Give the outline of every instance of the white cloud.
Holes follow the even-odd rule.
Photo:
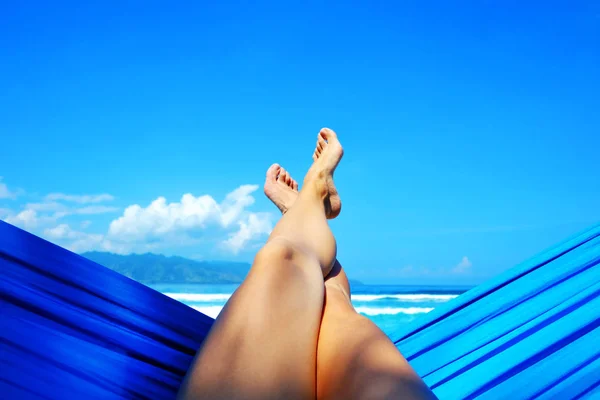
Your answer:
[[[37,228],[44,223],[56,221],[49,217],[43,216],[39,216],[35,210],[27,209],[22,211],[15,215],[10,215],[4,220],[11,224],[29,231]]]
[[[131,246],[124,244],[111,241],[104,234],[90,233],[74,230],[69,224],[61,224],[52,228],[45,229],[42,234],[43,237],[76,253],[81,253],[94,250],[111,252],[121,254],[128,254],[131,250]],[[156,247],[152,244],[142,244],[139,248],[145,251],[150,251]]]
[[[0,177],[0,199],[13,199],[17,197],[17,193],[9,190],[7,185],[3,183],[2,182],[3,177]]]
[[[465,273],[471,270],[472,264],[468,257],[464,256],[460,262],[451,270],[453,271],[451,272],[460,274]]]
[[[79,196],[70,196],[58,194],[46,196],[45,201],[36,203],[26,203],[20,212],[15,213],[8,209],[1,209],[0,215],[6,222],[34,233],[42,233],[49,238],[54,239],[61,235],[60,238],[64,240],[69,239],[78,243],[83,239],[90,243],[99,242],[99,235],[87,234],[82,233],[76,238],[73,233],[66,235],[68,225],[61,224],[52,228],[60,219],[70,215],[88,215],[105,213],[119,211],[117,207],[109,207],[102,205],[85,205],[86,202],[94,202],[102,199],[107,200],[109,195]],[[83,206],[76,207],[59,202],[60,199],[76,201]],[[88,235],[84,239],[84,235]]]
[[[168,203],[164,197],[159,197],[146,207],[135,204],[126,208],[122,216],[111,222],[109,229],[109,235],[124,241],[142,241],[152,237],[158,237],[172,232],[190,230],[194,228],[203,228],[210,218],[216,218],[219,213],[219,206],[213,198],[207,195],[198,197],[188,194],[182,195],[181,202]]]
[[[222,243],[235,254],[242,250],[247,243],[261,236],[270,234],[272,229],[271,214],[265,213],[257,213],[255,214],[250,214],[247,220],[241,221],[238,222],[240,229],[236,232],[232,233],[228,239]]]
[[[242,185],[227,195],[220,207],[220,219],[223,226],[226,227],[238,219],[240,215],[244,210],[247,207],[253,204],[256,200],[250,195],[258,189],[258,185]]]
[[[25,209],[28,209],[41,212],[50,211],[55,211],[55,212],[67,210],[69,208],[65,205],[54,201],[48,201],[50,202],[34,203],[28,203],[25,205]]]
[[[68,224],[61,224],[53,228],[48,228],[44,230],[44,235],[49,238],[54,239],[63,239],[67,238],[72,239],[76,237],[76,232],[71,229]]]
[[[83,252],[95,249],[110,251],[111,247],[110,243],[106,240],[102,234],[93,234],[74,230],[67,224],[61,224],[53,228],[44,229],[43,236],[50,240],[64,245],[65,247],[74,252]]]
[[[191,194],[184,194],[179,201],[169,203],[164,197],[159,197],[145,207],[135,204],[125,208],[123,214],[109,223],[108,231],[91,233],[83,231],[90,227],[91,221],[75,222],[73,226],[66,217],[70,216],[99,214],[117,211],[117,207],[109,207],[98,203],[113,199],[111,195],[68,195],[60,193],[53,193],[46,196],[42,202],[25,204],[20,212],[16,214],[8,210],[0,210],[0,216],[4,216],[7,222],[43,236],[48,239],[73,251],[81,252],[92,250],[109,251],[122,254],[196,246],[203,242],[212,242],[235,254],[250,246],[257,244],[256,240],[270,233],[272,228],[272,219],[270,213],[254,213],[247,210],[256,201],[252,195],[259,187],[258,185],[242,185],[228,194],[220,204],[210,195],[195,196]]]
[[[65,211],[64,215],[83,215],[104,214],[119,211],[119,207],[97,206],[85,206],[87,207],[76,208],[72,208]]]
[[[71,212],[72,214],[81,215],[86,215],[99,214],[115,212],[120,209],[117,207],[113,207],[98,205],[93,206],[88,206],[80,208],[72,209]]]
[[[87,215],[109,213],[118,211],[120,208],[101,205],[93,205],[76,208],[65,205],[65,204],[54,201],[46,201],[48,202],[34,203],[27,203],[25,206],[25,210],[32,210],[38,212],[54,212],[52,215],[53,219],[59,219],[69,215]]]
[[[179,240],[189,238],[186,234],[205,228],[211,225],[227,228],[235,223],[240,227],[238,232],[232,235],[226,242],[232,251],[237,252],[250,240],[265,233],[270,231],[270,218],[266,218],[264,214],[249,213],[245,209],[254,203],[255,199],[251,194],[258,189],[258,185],[242,185],[227,195],[221,204],[217,203],[213,197],[206,195],[196,197],[189,193],[182,196],[179,202],[168,203],[164,197],[158,198],[145,207],[136,204],[126,208],[123,216],[111,222],[108,233],[109,239],[124,242],[143,242],[161,240],[168,240],[177,236]]]
[[[81,204],[98,203],[114,200],[114,196],[104,193],[105,194],[89,195],[72,195],[61,193],[49,193],[45,198],[46,201],[61,201],[72,202]]]

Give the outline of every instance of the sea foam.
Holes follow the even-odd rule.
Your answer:
[[[166,295],[176,300],[184,302],[200,302],[227,301],[231,296],[231,294],[219,293],[214,294],[202,293],[163,293]]]
[[[389,300],[394,300],[400,302],[412,303],[427,302],[445,302],[459,296],[455,294],[359,294],[351,296],[353,302],[356,306],[356,311],[366,316],[391,315],[404,314],[408,315],[428,313],[434,309],[433,307],[390,307]],[[213,318],[217,317],[232,294],[230,293],[182,293],[168,292],[164,294],[189,306]],[[208,303],[203,306],[202,303]],[[383,307],[384,303],[387,307]]]
[[[382,315],[411,314],[418,314],[427,313],[433,310],[434,308],[409,307],[405,308],[399,307],[383,307],[379,308],[371,307],[355,307],[356,311],[362,314],[371,316]]]
[[[384,307],[380,308],[362,307],[357,307],[356,311],[362,314],[371,316],[386,315],[407,314],[409,315],[427,313],[433,310],[433,308],[409,307],[404,308],[400,307]],[[193,306],[191,307],[211,317],[216,318],[224,307],[222,306]]]
[[[429,301],[440,302],[445,302],[452,299],[458,297],[458,295],[450,294],[383,294],[379,295],[361,294],[351,295],[351,299],[355,301],[372,301],[394,299],[401,301],[408,302],[425,302]]]

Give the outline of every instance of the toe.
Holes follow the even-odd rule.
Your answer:
[[[321,137],[326,140],[328,141],[331,139],[336,139],[337,137],[336,133],[332,130],[328,128],[322,128],[319,133],[318,137],[321,138]]]
[[[315,151],[312,156],[313,161],[316,161],[318,159],[318,155],[317,155],[316,151]]]
[[[324,140],[322,144],[319,140],[318,142],[317,140],[316,149],[319,153],[322,152],[322,151],[324,147]]]
[[[281,182],[285,183],[286,175],[287,175],[287,171],[282,167],[280,170],[280,172],[277,180],[280,182]]]
[[[327,142],[326,143],[326,138],[324,137],[320,134],[318,137],[317,142],[317,147],[325,148],[324,147],[326,146]]]
[[[281,168],[278,163],[275,163],[271,165],[267,171],[266,176],[267,181],[274,182],[277,180],[277,177]]]
[[[285,182],[286,184],[291,187],[292,181],[292,179],[289,173],[287,175],[286,173]]]
[[[294,191],[298,191],[298,185],[297,181],[293,180],[292,181],[292,188]]]
[[[323,146],[321,146],[318,142],[315,149],[316,154],[319,155],[321,154],[323,150]]]

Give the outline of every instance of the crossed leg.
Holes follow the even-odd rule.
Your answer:
[[[350,289],[348,278],[337,260],[325,283],[325,303],[318,342],[317,361],[317,399],[435,399],[435,396],[416,373],[391,341],[372,321],[356,312],[350,301]]]
[[[321,130],[313,158],[315,162],[305,178],[302,192],[298,194],[296,182],[276,164],[268,171],[265,192],[284,213],[264,247],[258,253],[247,277],[230,299],[216,321],[193,362],[179,393],[181,399],[307,399],[311,398],[368,399],[401,398],[424,399],[435,397],[385,335],[371,322],[355,312],[350,302],[350,289],[345,274],[336,259],[336,244],[326,220],[339,215],[341,204],[333,183],[333,172],[343,154],[335,133],[329,130]],[[328,277],[324,284],[323,275]]]
[[[320,328],[317,351],[317,399],[435,399],[434,395],[415,372],[391,341],[373,322],[355,311],[350,300],[350,286],[346,275],[337,259],[332,270],[325,280],[324,308]],[[267,172],[264,192],[283,213],[292,208],[298,196],[298,185],[288,172],[275,163]]]
[[[324,143],[316,160],[305,177],[303,188],[294,205],[279,221],[266,244],[257,254],[247,277],[230,299],[217,319],[193,362],[180,389],[179,399],[311,399],[316,397],[316,368],[317,344],[324,297],[324,276],[330,272],[336,257],[336,244],[326,219],[338,214],[341,203],[333,185],[333,172],[342,157],[343,151],[335,133],[329,130],[321,130],[320,135]]]

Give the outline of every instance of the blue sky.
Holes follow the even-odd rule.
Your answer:
[[[357,2],[351,3],[305,2],[302,6],[281,2],[179,2],[136,2],[15,3],[3,6],[0,21],[0,218],[76,251],[158,252],[202,259],[251,260],[278,217],[261,190],[266,168],[278,161],[300,180],[310,164],[316,134],[323,125],[337,130],[346,152],[335,178],[344,203],[342,215],[331,224],[338,241],[339,257],[351,277],[373,283],[476,283],[497,274],[570,235],[600,221],[600,98],[600,7],[595,1],[547,2],[542,6],[505,2]]]

